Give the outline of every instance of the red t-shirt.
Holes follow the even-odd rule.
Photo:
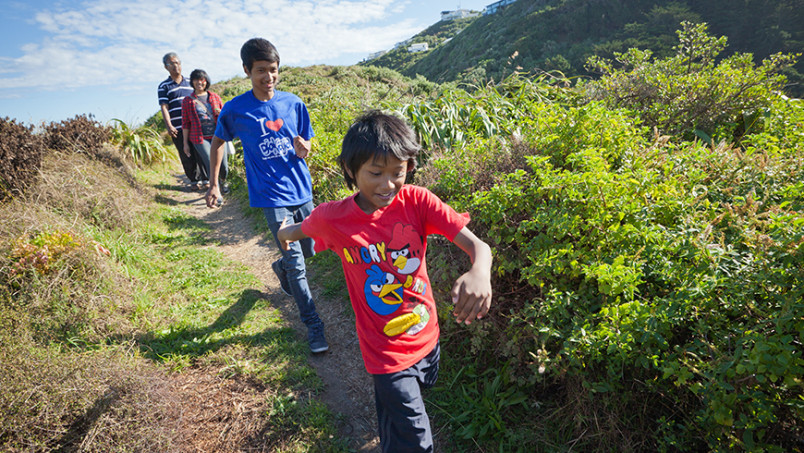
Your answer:
[[[435,304],[425,262],[427,235],[438,234],[452,240],[469,221],[469,214],[459,214],[427,189],[405,184],[390,205],[369,214],[362,211],[355,201],[355,196],[319,205],[301,224],[302,232],[314,239],[316,252],[332,249],[341,259],[351,301],[356,318],[356,328],[363,358],[367,371],[372,374],[392,373],[409,368],[429,353],[438,341],[439,331]]]

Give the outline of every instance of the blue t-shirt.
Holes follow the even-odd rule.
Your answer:
[[[305,160],[297,157],[292,142],[297,135],[309,141],[314,135],[306,105],[297,95],[281,91],[275,91],[272,99],[264,102],[254,97],[251,90],[225,103],[219,116],[215,136],[225,141],[238,137],[242,141],[250,205],[256,208],[297,206],[312,200],[312,186],[310,174]]]

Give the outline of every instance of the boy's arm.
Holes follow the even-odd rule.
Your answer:
[[[215,207],[222,198],[222,197],[218,183],[219,173],[224,151],[223,146],[226,142],[217,136],[213,136],[210,151],[210,172],[209,187],[205,197],[206,203],[209,208]]]
[[[491,303],[492,290],[490,281],[492,260],[491,249],[487,244],[475,236],[468,228],[464,227],[452,241],[469,256],[472,262],[472,266],[470,270],[459,277],[453,286],[451,293],[452,299],[455,306],[453,313],[459,323],[463,322],[468,325],[475,319],[480,319],[488,313]]]
[[[304,239],[309,237],[302,232],[301,227],[301,223],[289,225],[287,223],[287,218],[285,220],[277,232],[277,240],[285,251],[290,249],[290,243]]]
[[[300,136],[296,136],[294,139],[294,149],[297,156],[302,159],[306,158],[309,153],[311,149],[311,140],[306,140]]]

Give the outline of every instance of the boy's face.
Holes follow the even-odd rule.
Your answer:
[[[245,72],[252,83],[252,89],[255,96],[262,101],[269,100],[273,97],[275,88],[279,78],[279,64],[276,62],[271,62],[264,60],[258,60],[253,63],[250,70],[244,65]]]
[[[400,191],[404,184],[408,169],[408,162],[389,156],[385,161],[371,160],[364,163],[354,175],[350,174],[354,179],[359,192],[356,198],[356,202],[361,209],[368,214],[391,204],[396,195]]]

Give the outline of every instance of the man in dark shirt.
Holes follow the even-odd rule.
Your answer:
[[[181,74],[181,61],[176,53],[171,52],[164,55],[163,60],[164,67],[169,73],[169,77],[158,86],[158,99],[164,121],[168,132],[178,152],[185,174],[189,180],[192,188],[200,188],[200,180],[201,174],[198,160],[194,151],[188,157],[184,152],[184,147],[182,131],[182,101],[184,97],[190,95],[194,91],[187,78]]]

